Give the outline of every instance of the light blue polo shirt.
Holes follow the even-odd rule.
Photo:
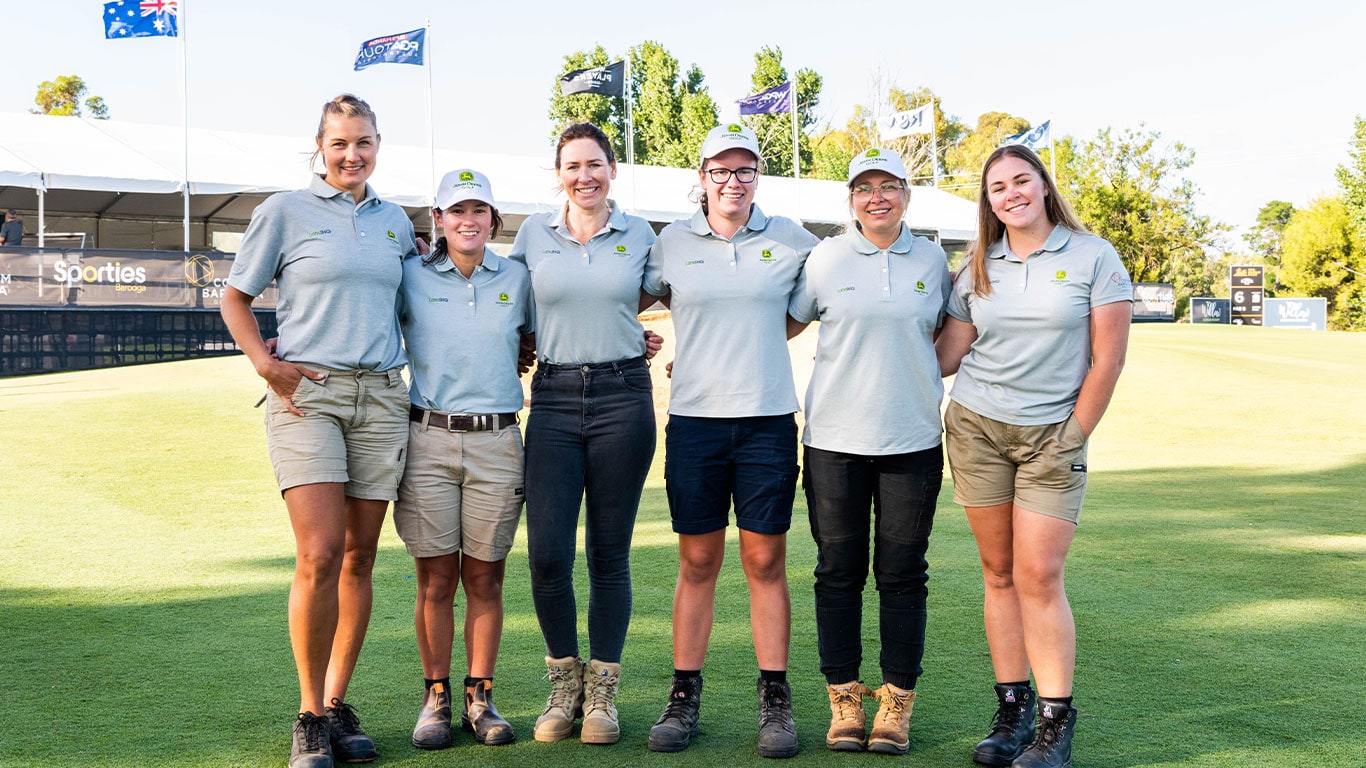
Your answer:
[[[403,208],[380,200],[367,184],[363,201],[357,204],[349,192],[338,190],[315,174],[308,189],[277,193],[256,207],[231,268],[227,284],[252,297],[258,296],[272,280],[277,281],[278,354],[282,360],[337,370],[388,370],[405,363],[396,311],[404,256],[416,253],[414,230]]]
[[[781,217],[768,218],[754,205],[748,222],[729,240],[714,233],[700,209],[688,220],[675,221],[663,230],[652,249],[645,277],[645,290],[656,297],[671,293],[670,305],[676,336],[669,413],[680,416],[732,418],[793,414],[798,408],[786,335],[787,309],[803,265],[818,239],[794,221]]]
[[[525,265],[504,259],[486,247],[483,261],[466,279],[448,257],[433,265],[424,265],[422,256],[412,256],[403,261],[403,285],[400,315],[411,371],[410,397],[412,404],[427,410],[469,414],[513,413],[522,409],[523,394],[516,367],[521,334],[532,332],[534,325],[530,277]]]
[[[604,363],[642,356],[645,352],[644,329],[637,318],[642,282],[647,256],[656,235],[645,219],[624,214],[613,201],[606,226],[585,245],[574,239],[565,223],[565,207],[554,213],[538,213],[528,218],[518,231],[508,258],[526,264],[531,274],[536,311],[536,340],[539,358],[554,364]]]
[[[1042,248],[1023,259],[1009,252],[1006,237],[988,248],[985,263],[993,293],[984,298],[973,294],[971,265],[964,268],[956,279],[947,309],[951,317],[974,324],[978,335],[961,364],[949,398],[972,411],[1004,423],[1027,426],[1059,423],[1071,414],[1091,361],[1090,316],[1093,307],[1132,299],[1132,285],[1128,273],[1112,245],[1104,239],[1056,225]]]
[[[805,399],[806,422],[802,444],[824,450],[861,455],[889,455],[929,449],[941,443],[940,403],[944,389],[932,339],[943,318],[952,285],[943,248],[903,226],[898,239],[883,251],[855,229],[817,244],[807,260],[787,312],[800,322],[820,321],[814,368]]]

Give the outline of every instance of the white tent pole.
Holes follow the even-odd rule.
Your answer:
[[[40,187],[37,191],[38,201],[38,245],[40,248],[45,246],[45,188]]]

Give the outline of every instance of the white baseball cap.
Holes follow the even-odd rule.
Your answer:
[[[477,200],[496,207],[488,178],[482,173],[469,169],[459,169],[446,173],[440,181],[435,197],[434,207],[443,210],[459,202],[467,200]]]
[[[850,162],[848,172],[848,184],[852,185],[858,176],[866,172],[875,170],[887,173],[902,181],[907,181],[907,173],[900,157],[895,151],[879,148],[872,148],[855,156]]]
[[[703,162],[728,150],[737,148],[746,150],[753,154],[757,161],[761,156],[758,142],[752,130],[740,123],[731,123],[724,125],[718,125],[708,132],[701,149],[701,158]]]

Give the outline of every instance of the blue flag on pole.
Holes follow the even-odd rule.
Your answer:
[[[115,0],[104,4],[105,39],[117,39],[156,36],[178,37],[178,0]]]
[[[792,81],[787,81],[761,93],[737,100],[740,115],[786,113],[792,111]]]
[[[1027,131],[1007,137],[1000,146],[1013,145],[1022,145],[1036,152],[1046,146],[1051,148],[1050,121],[1045,122]]]
[[[423,65],[425,52],[425,28],[412,31],[384,36],[363,42],[355,59],[354,72],[376,64],[387,63]]]

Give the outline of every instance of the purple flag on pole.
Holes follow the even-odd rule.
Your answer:
[[[761,93],[743,98],[737,101],[740,115],[786,113],[792,111],[792,95],[791,81],[787,81]]]

